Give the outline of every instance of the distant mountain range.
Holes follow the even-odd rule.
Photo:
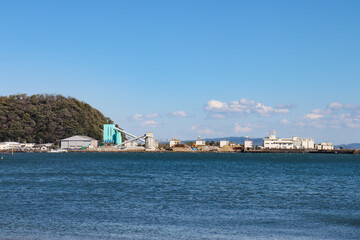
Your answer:
[[[338,148],[343,147],[345,149],[360,149],[360,143],[352,143],[350,144],[344,144],[336,145],[334,146],[336,149],[340,149]]]

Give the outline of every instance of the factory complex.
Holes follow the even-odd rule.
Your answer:
[[[318,152],[331,151],[335,150],[333,144],[329,142],[318,143],[316,144],[313,138],[306,137],[306,138],[294,136],[290,138],[278,138],[275,131],[271,131],[268,137],[264,137],[262,146],[255,145],[251,139],[247,138],[242,142],[234,142],[224,139],[217,142],[213,141],[207,141],[198,136],[197,140],[189,141],[181,141],[175,138],[167,142],[159,143],[154,137],[153,132],[147,132],[139,136],[127,132],[114,124],[103,124],[103,137],[102,141],[87,136],[79,135],[72,136],[61,140],[59,146],[55,146],[51,143],[41,144],[10,142],[4,142],[0,143],[0,151],[23,151],[46,152],[56,152],[79,151],[99,152],[144,151],[161,151],[184,152],[202,151],[205,152],[262,152],[275,151],[286,152],[299,151]]]

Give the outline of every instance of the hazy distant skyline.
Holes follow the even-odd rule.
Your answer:
[[[360,44],[360,1],[15,1],[0,1],[0,95],[49,93],[75,97],[92,105],[129,132],[140,135],[147,131],[153,131],[156,138],[164,140],[172,138],[185,139],[234,136],[264,137],[272,130],[276,130],[280,138],[295,135],[302,137],[314,137],[316,142],[331,141],[336,144],[360,142]]]

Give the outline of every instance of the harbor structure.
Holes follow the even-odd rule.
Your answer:
[[[276,133],[275,131],[271,131],[269,137],[267,137],[263,138],[264,142],[264,146],[263,144],[264,149],[314,149],[315,147],[314,139],[312,138],[300,138],[296,136],[294,136],[291,138],[277,138]]]
[[[219,147],[220,145],[220,149],[221,148],[227,145],[229,145],[229,140],[221,140],[220,143]]]
[[[68,138],[66,138],[61,140],[61,149],[73,149],[90,148],[94,148],[98,147],[98,142],[97,140],[87,136],[76,135]]]

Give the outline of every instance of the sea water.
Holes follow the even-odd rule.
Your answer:
[[[234,154],[202,153],[93,153],[37,154],[24,154],[4,155],[4,159],[0,161],[0,239],[258,239],[360,239],[360,155],[292,154],[250,154],[238,153]]]

